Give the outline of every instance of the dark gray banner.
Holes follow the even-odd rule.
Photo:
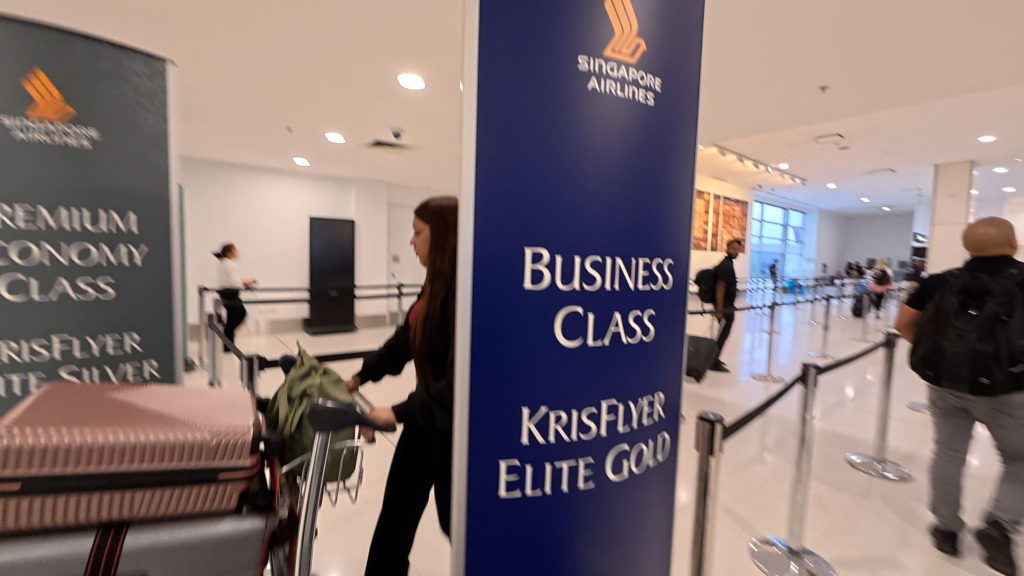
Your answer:
[[[171,207],[170,203],[166,61],[103,41],[36,24],[0,17],[0,330],[0,415],[46,381],[119,382],[173,381],[175,373]]]

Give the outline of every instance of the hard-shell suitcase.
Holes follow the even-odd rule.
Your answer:
[[[686,376],[692,377],[698,382],[700,382],[717,358],[719,353],[717,342],[711,339],[692,335],[687,335]]]
[[[258,447],[262,425],[253,399],[245,390],[195,389],[163,385],[76,384],[51,383],[21,402],[0,419],[0,535],[152,520],[230,513],[237,508],[241,497],[262,467]]]
[[[854,300],[851,308],[851,312],[854,317],[859,318],[863,317],[865,310],[865,299],[864,295],[858,295]]]

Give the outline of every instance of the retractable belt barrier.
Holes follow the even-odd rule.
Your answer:
[[[751,376],[755,381],[777,384],[787,381],[773,374],[776,327],[776,312],[778,308],[811,303],[810,320],[807,324],[822,327],[822,340],[820,350],[808,352],[808,356],[830,360],[836,360],[828,351],[833,303],[836,299],[841,306],[846,297],[844,293],[846,287],[856,283],[848,280],[835,283],[830,279],[824,281],[815,278],[813,284],[809,284],[812,297],[806,298],[795,297],[791,302],[777,301],[777,289],[770,289],[770,302],[723,309],[727,312],[767,311],[769,318],[769,329],[765,332],[769,335],[765,372]],[[866,292],[859,296],[862,300],[861,329],[860,341],[868,343],[870,294]],[[688,310],[688,316],[703,316],[717,314],[715,309],[702,309]],[[824,315],[820,323],[814,320],[817,302],[825,302]],[[838,296],[828,293],[822,294],[822,288],[838,287]],[[904,288],[889,291],[901,300],[906,291]],[[843,320],[847,319],[839,309],[838,317]],[[753,300],[760,300],[755,294]]]
[[[213,387],[220,387],[220,372],[218,346],[223,344],[241,363],[241,380],[244,386],[251,392],[255,393],[259,378],[259,374],[264,370],[282,366],[281,359],[268,359],[261,355],[246,354],[227,338],[218,322],[217,314],[208,314],[205,324],[208,362],[207,370],[208,376],[208,386]],[[374,350],[363,350],[314,356],[319,362],[332,362],[359,359],[371,354]]]
[[[422,286],[418,284],[406,284],[400,282],[393,284],[365,285],[359,285],[343,288],[358,291],[369,290],[373,291],[385,290],[384,294],[354,294],[354,300],[397,300],[400,314],[404,309],[403,300],[418,293]],[[255,287],[239,291],[252,294],[265,293],[286,293],[290,292],[327,293],[334,292],[341,289],[312,289],[308,287],[297,287],[293,288],[285,287]],[[311,297],[297,297],[295,298],[275,298],[242,300],[245,305],[296,304],[309,304]],[[203,328],[207,323],[206,298],[207,293],[217,293],[218,289],[199,285],[198,290],[199,326]],[[210,340],[207,335],[208,330],[201,328],[198,364],[209,369],[206,358],[212,358]],[[216,311],[219,300],[214,305]]]
[[[832,575],[836,573],[827,561],[805,546],[805,530],[808,511],[815,431],[815,401],[820,377],[858,361],[881,349],[885,350],[882,386],[873,455],[851,453],[846,456],[847,462],[857,470],[877,478],[893,481],[908,481],[912,477],[902,466],[886,458],[889,410],[891,404],[894,354],[899,334],[889,330],[883,339],[854,354],[823,366],[813,363],[804,363],[800,374],[759,405],[729,425],[719,413],[704,412],[699,415],[696,436],[698,459],[691,567],[691,576],[707,576],[710,572],[711,535],[714,524],[720,470],[724,443],[750,425],[798,385],[803,387],[802,407],[798,431],[799,437],[794,476],[790,498],[790,515],[786,539],[772,537],[756,538],[749,545],[752,561],[767,576],[780,576],[798,574]]]

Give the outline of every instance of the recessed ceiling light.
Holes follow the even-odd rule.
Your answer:
[[[974,189],[973,189],[969,192],[973,195],[979,195],[980,193],[978,190]]]
[[[303,157],[293,157],[292,160],[295,165],[302,167],[310,167],[311,165],[310,161]]]
[[[404,88],[409,90],[416,91],[423,90],[426,86],[424,79],[418,75],[410,73],[405,73],[398,75],[397,79],[399,84]]]
[[[860,200],[864,203],[870,203],[871,201],[869,198],[865,197],[861,197]]]
[[[881,208],[883,209],[882,210],[887,212],[891,212],[892,211],[891,207],[885,206]]]
[[[838,188],[838,185],[834,183],[830,182],[826,184],[826,187],[831,190],[834,190]]]
[[[1007,193],[1012,193],[1017,191],[1016,188],[1012,187],[1005,187],[1001,190]]]
[[[782,170],[788,170],[790,167],[789,163],[783,162],[777,165],[778,168]]]
[[[985,135],[978,138],[978,141],[984,143],[991,143],[996,141],[997,137],[989,135]]]
[[[997,167],[992,169],[992,171],[999,174],[1004,174],[1009,172],[1009,169],[1004,167]]]
[[[347,142],[343,135],[337,132],[329,132],[325,133],[325,137],[329,142],[337,144],[343,144]]]

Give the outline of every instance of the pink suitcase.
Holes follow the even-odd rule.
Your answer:
[[[65,529],[102,524],[231,513],[262,467],[258,447],[262,425],[252,397],[244,390],[185,388],[179,386],[80,384],[60,382],[47,385],[0,418],[0,534]]]

